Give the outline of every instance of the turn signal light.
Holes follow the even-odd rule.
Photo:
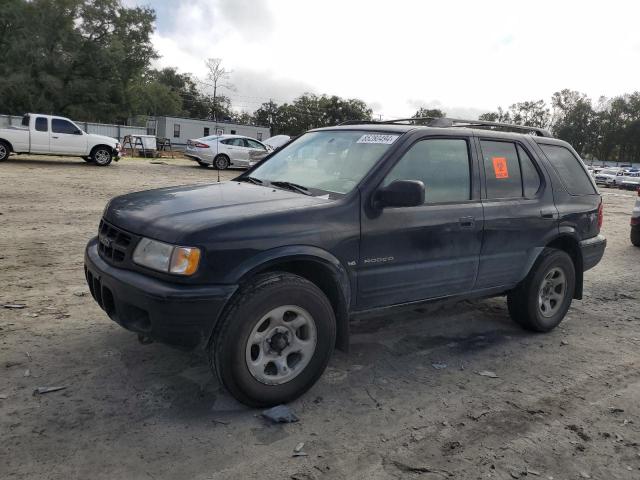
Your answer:
[[[171,259],[169,271],[170,273],[184,275],[191,275],[196,272],[199,264],[200,256],[200,251],[198,248],[190,247],[175,247]]]

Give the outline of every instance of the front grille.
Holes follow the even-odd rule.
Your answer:
[[[101,219],[99,227],[98,241],[98,248],[100,256],[111,263],[122,263],[131,254],[130,250],[133,246],[133,236]]]

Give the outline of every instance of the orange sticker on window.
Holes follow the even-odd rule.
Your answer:
[[[495,176],[496,180],[497,179],[509,178],[509,175],[507,166],[507,162],[505,157],[493,157],[492,159]]]

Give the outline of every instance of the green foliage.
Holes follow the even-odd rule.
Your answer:
[[[446,116],[446,113],[439,109],[429,109],[424,107],[420,107],[413,116],[412,118],[422,118],[426,117],[433,118],[441,118]]]
[[[156,14],[148,7],[125,8],[119,0],[9,0],[0,19],[0,104],[4,113],[19,114],[29,111],[62,114],[85,120],[99,120],[104,121],[123,120],[133,113],[131,109],[132,93],[138,91],[143,74],[156,55],[150,40]]]

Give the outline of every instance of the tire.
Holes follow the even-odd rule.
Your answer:
[[[92,150],[91,154],[91,158],[93,162],[98,166],[108,166],[112,162],[113,156],[110,148],[106,146],[97,146]]]
[[[11,152],[11,150],[8,144],[4,142],[0,141],[0,162],[5,160],[8,159]]]
[[[218,324],[208,350],[209,363],[223,385],[237,400],[251,407],[268,407],[288,402],[298,397],[312,387],[322,374],[333,352],[336,336],[336,324],[334,312],[328,299],[316,285],[299,276],[281,272],[275,272],[258,276],[241,290],[233,300]],[[301,327],[293,327],[293,322],[301,323]]]
[[[636,247],[640,247],[640,229],[632,229],[630,233],[630,239],[632,244]]]
[[[213,166],[219,170],[224,170],[228,168],[230,164],[230,158],[225,155],[219,155],[214,159]]]
[[[206,163],[199,161],[198,160],[198,165],[203,168],[208,168],[210,165]]]
[[[547,332],[553,329],[562,321],[570,307],[575,289],[575,266],[570,256],[564,251],[551,248],[545,248],[535,263],[529,274],[515,289],[508,293],[507,299],[509,312],[512,319],[525,329],[537,332]],[[563,287],[559,285],[564,281]]]

